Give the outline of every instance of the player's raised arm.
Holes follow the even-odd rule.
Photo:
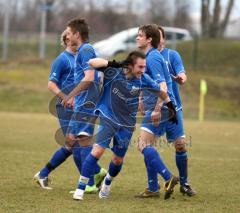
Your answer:
[[[93,58],[95,59],[90,59],[88,62],[91,67],[96,68],[104,68],[108,67],[119,68],[124,67],[128,65],[129,65],[129,64],[128,60],[118,61],[115,60],[109,61],[105,59],[101,58]]]
[[[88,62],[91,67],[96,68],[107,67],[108,65],[108,60],[107,60],[100,58],[93,58],[95,59],[90,59]]]

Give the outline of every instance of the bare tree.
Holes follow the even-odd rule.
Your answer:
[[[220,24],[220,19],[221,9],[220,0],[215,0],[215,2],[213,14],[213,18],[211,22],[210,27],[209,36],[213,38],[214,38],[219,36],[218,32],[219,34]]]
[[[183,0],[181,1],[175,0],[175,11],[174,22],[174,26],[178,27],[182,27],[190,29],[192,24],[191,19],[189,13],[190,8],[190,4],[189,0]]]
[[[228,25],[232,9],[234,4],[234,0],[229,0],[227,6],[226,12],[221,21],[221,17],[222,13],[221,4],[221,0],[215,0],[214,4],[214,8],[211,16],[210,9],[210,0],[201,0],[202,2],[202,6],[201,10],[202,10],[201,16],[202,35],[206,37],[216,38],[217,37],[223,37],[224,34]]]
[[[203,37],[207,37],[209,34],[209,17],[210,15],[209,10],[210,0],[201,0],[202,5],[201,8],[201,19],[202,35]]]
[[[223,36],[223,35],[226,30],[226,28],[229,22],[231,12],[234,4],[234,0],[229,0],[228,6],[226,12],[225,17],[221,24],[220,33],[219,33],[222,38]]]
[[[149,19],[150,22],[162,25],[171,25],[172,19],[172,12],[169,6],[169,2],[164,0],[150,0],[149,3],[149,9],[147,10],[147,14],[150,16]]]

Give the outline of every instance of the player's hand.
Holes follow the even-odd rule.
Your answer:
[[[183,80],[184,79],[180,76],[176,76],[172,75],[173,80],[177,82],[178,84],[182,84]]]
[[[158,126],[160,122],[161,118],[161,111],[159,110],[153,110],[151,114],[151,119],[154,126]]]
[[[171,101],[166,104],[169,110],[169,115],[170,121],[176,124],[178,124],[177,115],[177,113],[175,107]]]
[[[127,60],[120,61],[116,61],[115,60],[111,61],[108,61],[108,63],[107,67],[119,68],[129,66],[127,65],[131,64],[131,62]]]
[[[67,107],[72,108],[73,108],[74,104],[74,98],[73,97],[71,98],[67,101]]]
[[[139,100],[138,110],[141,114],[142,115],[144,116],[145,114],[145,109],[144,104],[142,100]]]
[[[175,81],[179,84],[181,85],[185,83],[186,81],[186,77],[185,73],[181,73],[176,76],[172,75],[171,75],[174,81]]]
[[[62,105],[66,108],[72,108],[74,103],[74,98],[70,98],[67,96],[63,98],[65,99],[62,100]]]
[[[123,63],[120,61],[118,62],[114,60],[110,61],[108,61],[108,63],[107,67],[119,68],[123,67]]]

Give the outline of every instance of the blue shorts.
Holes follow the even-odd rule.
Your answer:
[[[85,111],[76,110],[72,116],[72,117],[69,123],[69,127],[67,131],[67,134],[72,134],[76,136],[93,136],[95,123],[97,117],[94,113],[93,110],[83,110]]]
[[[100,123],[97,131],[96,140],[96,144],[104,148],[110,148],[113,152],[116,156],[123,158],[125,155],[128,149],[130,141],[131,140],[134,129],[134,127],[128,127],[120,126],[108,119],[103,117],[100,117]],[[111,148],[110,143],[113,138],[112,144]]]
[[[56,104],[56,110],[60,126],[62,130],[64,136],[66,135],[68,127],[69,127],[69,123],[73,115],[73,109],[71,108],[65,108],[60,104]]]
[[[183,115],[182,110],[178,110],[177,113],[178,124],[172,123],[170,120],[166,119],[162,120],[158,126],[154,126],[151,121],[151,112],[149,111],[147,111],[145,117],[144,117],[141,125],[141,129],[146,131],[159,137],[164,135],[166,132],[166,137],[168,141],[168,142],[172,142],[176,140],[177,138],[181,137],[185,137],[183,125]]]

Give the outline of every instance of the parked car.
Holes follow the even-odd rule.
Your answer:
[[[138,27],[134,27],[136,28],[131,28],[120,32],[115,34],[108,38],[98,42],[94,43],[93,45],[96,50],[98,55],[101,57],[105,57],[107,58],[123,52],[130,51],[136,49],[136,39],[138,31]],[[167,27],[163,27],[165,31],[167,42],[167,44],[176,43],[176,41],[181,41],[192,40],[192,37],[189,31],[185,29],[179,28]]]

